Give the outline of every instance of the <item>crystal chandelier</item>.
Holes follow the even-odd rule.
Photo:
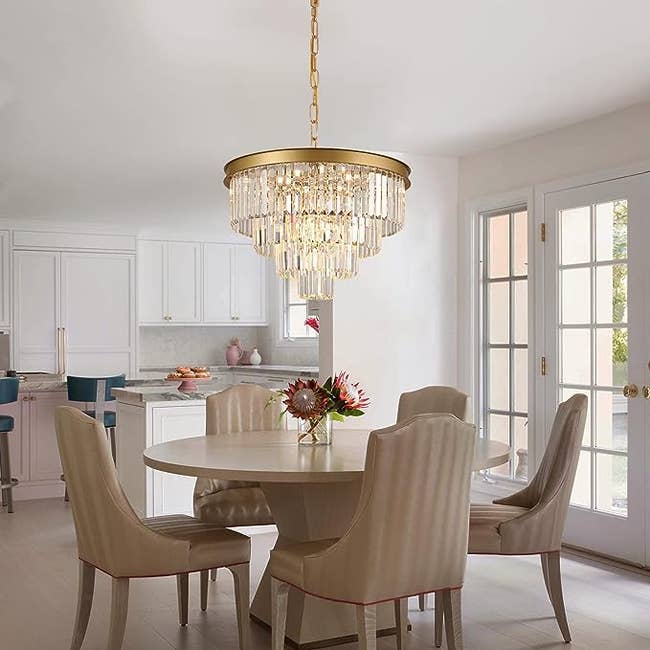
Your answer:
[[[403,229],[405,214],[405,192],[410,186],[408,166],[397,159],[378,154],[347,149],[318,147],[319,108],[317,56],[319,52],[318,0],[311,0],[310,75],[312,98],[309,110],[312,147],[282,149],[253,153],[232,160],[226,164],[224,182],[230,193],[230,224],[235,231],[251,238],[256,253],[274,259],[277,272],[281,277],[297,279],[300,297],[308,299],[332,300],[334,279],[348,279],[357,275],[359,259],[375,255],[380,251],[383,238]]]

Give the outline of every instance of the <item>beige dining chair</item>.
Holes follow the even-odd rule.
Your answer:
[[[462,421],[466,420],[469,398],[466,394],[452,387],[446,386],[429,386],[410,392],[402,393],[399,401],[397,419],[398,423],[406,420],[415,415],[430,413],[450,413]],[[419,611],[424,611],[426,607],[426,594],[421,594],[418,599]],[[441,596],[436,597],[436,607],[442,608]]]
[[[57,440],[70,498],[76,532],[79,561],[79,588],[76,618],[70,650],[79,650],[82,646],[92,606],[96,568],[112,577],[112,593],[108,650],[119,650],[122,646],[126,626],[130,578],[136,578],[176,575],[180,625],[186,625],[188,613],[188,573],[224,566],[232,572],[234,579],[240,650],[248,650],[249,581],[250,539],[244,535],[182,515],[157,517],[140,520],[131,507],[120,486],[103,424],[71,407],[57,407],[55,418]]]
[[[274,392],[257,385],[241,383],[208,397],[206,401],[206,435],[225,435],[245,431],[280,430],[286,428],[286,421],[282,414],[283,408],[281,402],[268,403]],[[194,491],[194,514],[200,521],[226,527],[266,525],[274,523],[268,503],[259,483],[217,479],[197,478]],[[201,610],[207,610],[208,571],[201,573]],[[217,573],[215,569],[211,573],[212,581],[216,580]]]
[[[446,614],[448,648],[462,649],[461,610],[461,593],[466,562],[466,542],[468,533],[470,481],[475,442],[475,427],[447,414],[430,414],[417,416],[388,428],[372,432],[369,437],[361,492],[356,511],[348,530],[341,538],[295,544],[272,551],[269,565],[272,595],[272,650],[281,650],[284,646],[288,591],[293,588],[317,597],[355,605],[360,646],[364,650],[376,650],[376,603],[393,600],[398,632],[398,649],[406,648],[407,602],[408,596],[441,591]]]
[[[539,468],[531,482],[519,492],[489,504],[472,504],[470,512],[469,554],[521,555],[540,554],[544,581],[560,630],[566,643],[570,643],[571,637],[566,614],[562,589],[560,566],[560,552],[564,527],[578,462],[587,413],[588,398],[582,394],[576,394],[558,407],[545,453]],[[436,630],[441,630],[443,612],[436,610]],[[442,636],[437,636],[435,645],[440,646]]]

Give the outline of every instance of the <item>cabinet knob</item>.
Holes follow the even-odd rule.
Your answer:
[[[639,394],[639,390],[637,384],[626,385],[623,389],[623,395],[627,398],[636,398]]]

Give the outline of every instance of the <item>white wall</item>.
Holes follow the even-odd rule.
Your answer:
[[[467,200],[486,195],[590,172],[603,170],[650,159],[650,103],[644,103],[616,112],[471,156],[461,158],[459,164],[459,204],[461,211]]]
[[[645,103],[487,151],[461,158],[459,162],[459,255],[458,260],[459,386],[471,393],[471,358],[469,352],[471,313],[470,277],[472,272],[469,251],[470,230],[466,223],[469,205],[478,202],[491,203],[490,197],[503,196],[508,203],[530,200],[536,185],[556,180],[567,179],[594,172],[605,172],[637,163],[650,162],[650,103]]]
[[[399,396],[404,391],[435,383],[455,384],[457,372],[456,345],[456,324],[457,302],[455,272],[457,264],[457,159],[448,158],[395,154],[412,167],[412,188],[408,191],[406,226],[402,232],[384,241],[383,250],[376,257],[360,261],[359,275],[356,279],[337,282],[330,315],[325,308],[321,316],[321,375],[344,369],[366,389],[373,401],[364,418],[348,419],[348,426],[379,427],[394,424]]]

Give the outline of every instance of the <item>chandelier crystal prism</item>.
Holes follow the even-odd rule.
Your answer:
[[[319,110],[317,57],[319,50],[318,19],[319,0],[311,0],[310,76],[312,99],[309,110],[312,147],[263,151],[236,158],[226,164],[224,183],[229,190],[231,227],[237,232],[250,238],[256,253],[274,259],[277,273],[283,278],[297,279],[299,296],[306,299],[332,300],[334,281],[356,277],[359,260],[380,253],[383,238],[397,233],[404,227],[406,190],[410,187],[409,166],[394,158],[379,154],[348,149],[318,147]]]

